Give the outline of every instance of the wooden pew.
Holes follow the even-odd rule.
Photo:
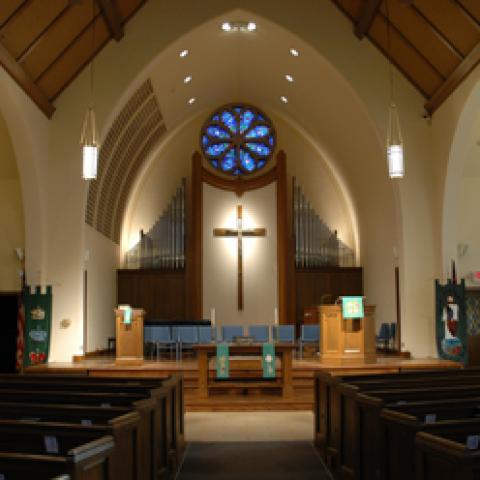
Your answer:
[[[452,399],[480,397],[480,384],[473,385],[435,386],[423,386],[418,385],[414,388],[369,391],[357,394],[352,396],[354,406],[353,407],[356,417],[353,424],[346,424],[343,434],[339,468],[345,478],[366,479],[379,477],[381,431],[380,420],[380,413],[383,408],[393,408],[413,402],[444,399],[448,400]]]
[[[168,465],[170,470],[175,471],[183,456],[185,446],[184,429],[184,386],[183,377],[179,375],[173,375],[162,379],[143,377],[125,377],[83,376],[36,374],[19,375],[3,374],[0,378],[0,386],[15,385],[20,384],[24,386],[39,387],[43,385],[50,385],[57,386],[63,383],[68,384],[71,390],[80,389],[118,391],[143,391],[150,388],[150,393],[159,403],[159,411],[163,413],[170,412],[162,418],[160,427],[167,436],[165,441],[168,451],[161,453],[161,457]]]
[[[117,406],[128,407],[138,413],[139,417],[138,431],[140,458],[140,477],[154,480],[161,478],[167,478],[169,473],[166,463],[162,463],[162,459],[158,453],[166,451],[164,440],[160,437],[161,431],[159,423],[158,402],[148,395],[140,393],[97,392],[42,390],[29,390],[20,388],[16,389],[0,389],[0,402],[41,403],[71,405],[86,405],[95,406],[107,409]]]
[[[444,402],[419,402],[415,405],[410,405],[398,411],[391,409],[383,409],[381,413],[381,434],[379,459],[380,463],[380,480],[401,480],[415,477],[415,435],[421,431],[429,433],[433,432],[437,435],[441,433],[446,434],[457,428],[457,424],[469,425],[480,430],[480,420],[479,416],[480,410],[479,398],[475,398],[474,402],[470,399]]]
[[[0,473],[4,475],[7,480],[20,480],[33,479],[46,480],[56,476],[67,475],[70,480],[108,480],[108,468],[107,459],[114,446],[113,438],[109,436],[100,437],[92,440],[90,435],[78,435],[74,437],[64,434],[56,429],[43,428],[36,429],[29,425],[23,425],[17,422],[14,426],[0,425]],[[46,448],[47,445],[54,447],[58,446],[58,452],[52,447],[48,453]],[[46,440],[45,436],[52,437]]]
[[[51,405],[41,405],[15,402],[17,403],[0,403],[0,427],[10,421],[20,421],[24,424],[32,423],[36,426],[49,425],[54,424],[71,432],[75,432],[76,427],[80,429],[80,433],[84,434],[90,429],[93,433],[95,438],[101,436],[110,435],[114,440],[115,447],[109,457],[108,464],[109,480],[142,480],[142,475],[140,471],[140,452],[138,448],[138,431],[139,417],[138,413],[121,407],[122,412],[113,412],[109,409],[98,407],[83,407],[80,411],[73,406]]]
[[[477,449],[470,449],[466,447],[467,436],[472,435],[478,435],[480,431],[480,427],[468,425],[460,425],[453,431],[445,432],[439,431],[435,433],[433,430],[429,433],[421,432],[417,434],[415,443],[416,447],[415,464],[416,462],[416,480],[450,480],[454,479],[471,480],[475,480],[479,478],[478,473],[480,470],[480,451]]]
[[[442,383],[461,384],[480,383],[480,373],[478,369],[470,370],[441,370],[378,375],[337,377],[323,373],[316,376],[315,387],[315,421],[314,425],[315,444],[331,469],[335,470],[345,463],[340,457],[342,455],[349,457],[356,453],[343,446],[345,437],[349,435],[348,444],[353,442],[356,434],[354,430],[358,423],[356,405],[356,394],[365,390],[372,390],[376,388],[397,388],[401,386],[430,385],[434,386]],[[353,460],[349,458],[345,462],[350,464]],[[347,388],[342,382],[348,381]],[[344,475],[349,476],[348,470]]]

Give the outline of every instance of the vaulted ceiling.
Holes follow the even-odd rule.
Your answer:
[[[0,0],[0,63],[48,116],[54,114],[54,101],[90,61],[110,40],[120,41],[124,34],[124,25],[148,0]],[[397,66],[426,99],[425,109],[432,114],[480,61],[480,0],[387,0],[360,0],[331,0],[353,23],[352,32],[360,39],[368,38],[388,58]]]
[[[386,55],[426,98],[425,108],[428,113],[433,113],[480,61],[480,0],[332,0],[353,22],[354,32],[359,39],[366,37]]]
[[[123,26],[147,0],[0,0],[0,63],[48,116],[52,115],[54,111],[53,102],[78,74],[107,43],[112,38],[118,41],[124,36]]]

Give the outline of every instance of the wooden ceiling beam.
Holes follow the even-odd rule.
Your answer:
[[[116,41],[120,41],[124,35],[124,31],[122,23],[122,19],[121,14],[117,6],[114,2],[114,0],[96,0],[97,3],[102,13],[104,19],[113,37]]]
[[[478,43],[455,69],[425,104],[425,110],[431,115],[463,81],[468,75],[480,62],[480,43]]]
[[[356,21],[354,31],[356,36],[361,39],[366,35],[373,21],[382,0],[365,0],[362,6],[361,11],[359,17]]]
[[[0,46],[0,63],[3,67],[17,83],[46,115],[49,119],[53,115],[55,108],[47,96],[32,80],[27,73],[1,43]]]

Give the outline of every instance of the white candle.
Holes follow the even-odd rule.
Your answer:
[[[276,306],[274,309],[274,324],[277,325],[278,325],[278,309]]]
[[[210,314],[210,318],[212,327],[216,326],[215,325],[215,308],[211,308]]]

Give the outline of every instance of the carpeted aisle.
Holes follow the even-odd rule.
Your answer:
[[[331,480],[331,476],[322,463],[310,442],[203,442],[201,443],[190,443],[187,449],[185,459],[177,480],[249,480],[253,479],[270,480]]]

